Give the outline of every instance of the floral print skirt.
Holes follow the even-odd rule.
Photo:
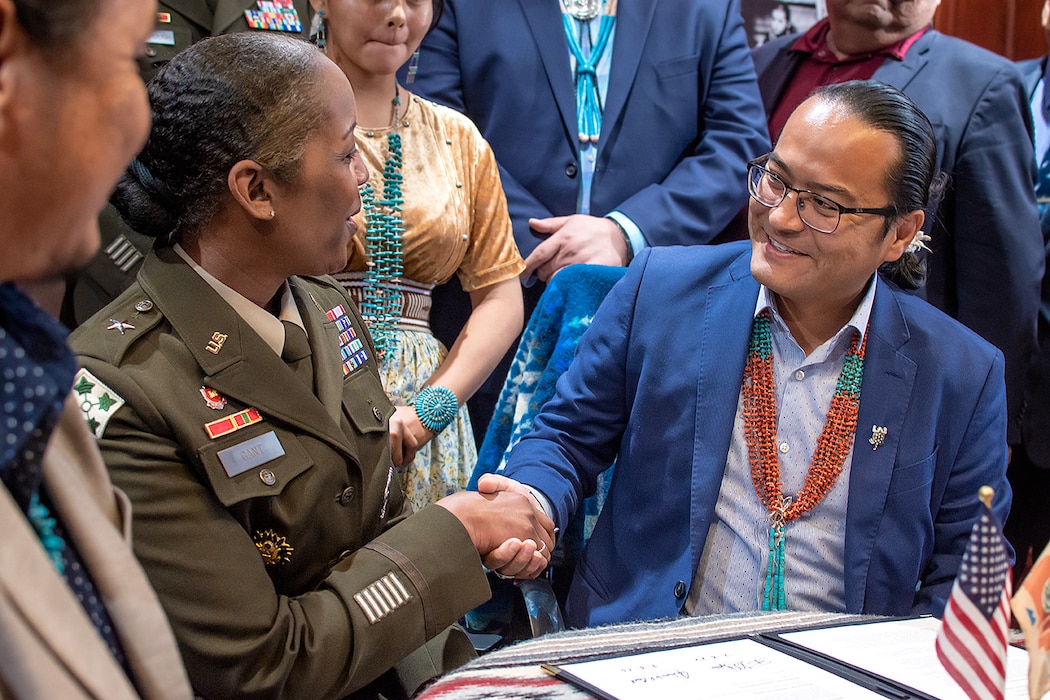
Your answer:
[[[406,491],[408,500],[417,511],[445,496],[465,488],[477,461],[477,452],[467,408],[464,402],[452,423],[418,451],[406,474]],[[380,369],[387,394],[395,406],[413,405],[418,392],[437,369],[447,352],[439,340],[427,330],[401,328],[395,331],[398,341],[390,344]]]

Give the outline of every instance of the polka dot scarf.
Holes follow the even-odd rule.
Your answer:
[[[62,523],[54,517],[52,505],[46,491],[42,489],[42,458],[48,440],[57,422],[76,370],[75,359],[65,344],[67,332],[61,324],[42,311],[12,283],[0,284],[0,434],[0,479],[37,533],[55,568],[65,579],[118,662],[126,668],[125,657],[105,608]]]

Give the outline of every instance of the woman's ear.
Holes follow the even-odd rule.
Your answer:
[[[252,218],[263,220],[269,220],[274,218],[275,212],[274,204],[272,199],[274,187],[272,178],[263,167],[253,160],[241,160],[233,165],[228,175],[228,187],[236,203]]]

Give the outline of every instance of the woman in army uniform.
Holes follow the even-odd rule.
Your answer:
[[[149,86],[154,123],[150,139],[119,184],[113,201],[134,228],[161,240],[146,257],[136,284],[77,331],[72,342],[84,365],[74,386],[114,480],[133,501],[136,550],[170,618],[196,692],[207,697],[400,697],[473,653],[464,635],[450,624],[489,595],[481,560],[507,575],[535,576],[547,565],[553,525],[524,495],[457,493],[413,515],[405,505],[402,474],[392,466],[387,422],[394,411],[379,381],[374,347],[355,307],[336,281],[320,276],[344,268],[367,173],[354,143],[355,103],[349,83],[338,68],[308,43],[273,35],[247,33],[209,39],[174,57]]]

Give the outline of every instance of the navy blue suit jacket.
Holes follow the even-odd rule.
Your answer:
[[[1042,287],[1041,306],[1038,332],[1040,350],[1033,358],[1027,381],[1021,420],[1022,441],[1029,459],[1040,468],[1050,469],[1050,276],[1044,275]],[[1048,58],[1044,57],[1017,63],[1025,82],[1025,87],[1030,101],[1038,82],[1043,78]],[[1040,218],[1044,240],[1050,241],[1050,215],[1049,211]],[[1050,242],[1046,246],[1046,258],[1050,261]]]
[[[591,213],[599,217],[618,209],[637,224],[651,245],[706,243],[719,234],[746,202],[746,161],[768,151],[768,135],[737,0],[619,0],[610,76],[592,190]],[[439,26],[424,40],[413,90],[463,112],[474,120],[496,155],[521,255],[527,256],[542,239],[530,231],[527,218],[576,214],[580,171],[573,76],[558,3],[553,0],[447,0]]]
[[[938,143],[938,170],[948,173],[950,179],[939,210],[927,212],[926,232],[931,234],[928,281],[922,296],[1000,348],[1005,353],[1009,416],[1008,433],[1011,444],[1019,441],[1018,421],[1028,358],[1035,345],[1036,321],[1045,254],[1033,192],[1035,178],[1029,100],[1019,73],[1011,61],[962,40],[929,29],[910,49],[902,62],[888,57],[872,77],[902,90],[924,111],[935,129]],[[789,50],[798,35],[791,35],[756,48],[753,53],[767,115],[772,112],[806,54]]]
[[[725,468],[759,286],[750,273],[750,244],[733,243],[719,246],[655,248],[642,252],[606,299],[582,340],[574,363],[559,382],[556,395],[535,420],[535,429],[513,449],[505,474],[540,489],[550,500],[561,529],[584,497],[593,491],[597,474],[617,458],[608,497],[576,573],[565,608],[569,623],[579,626],[677,615],[701,557]],[[893,615],[942,612],[979,508],[978,489],[987,484],[996,489],[995,511],[1005,520],[1011,498],[1006,478],[1005,396],[1002,353],[969,330],[921,300],[880,279],[871,313],[845,527],[844,585],[847,612]],[[873,425],[888,427],[884,444],[875,451],[867,442]]]

